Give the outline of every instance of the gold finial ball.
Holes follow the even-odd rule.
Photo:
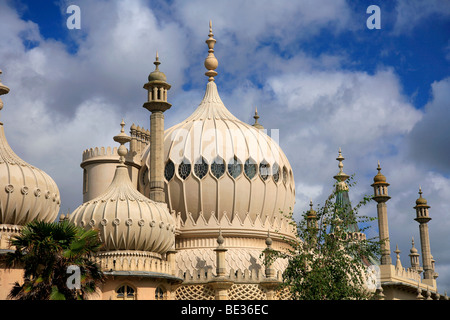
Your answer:
[[[205,60],[204,65],[207,70],[215,70],[218,66],[218,61],[215,56],[211,55],[213,56],[208,56]]]

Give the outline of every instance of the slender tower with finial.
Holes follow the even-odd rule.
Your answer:
[[[423,276],[424,280],[428,280],[434,287],[434,271],[432,267],[432,258],[431,253],[429,236],[428,223],[431,219],[429,215],[429,206],[426,199],[422,197],[422,191],[419,187],[419,197],[416,201],[416,205],[414,208],[416,211],[416,216],[415,220],[419,223],[420,238],[421,242],[422,257],[422,261],[424,273]]]
[[[381,172],[380,162],[378,160],[378,168],[377,166],[378,173],[373,177],[374,183],[371,185],[374,189],[374,194],[373,198],[377,203],[377,212],[379,235],[380,241],[382,241],[381,246],[381,265],[391,265],[392,262],[391,257],[389,234],[388,222],[387,213],[387,207],[386,202],[391,198],[388,195],[388,189],[389,183],[386,182],[386,178]]]
[[[143,107],[151,112],[150,121],[150,168],[149,172],[150,190],[149,198],[158,202],[165,202],[164,181],[164,112],[170,108],[171,104],[167,102],[167,91],[170,89],[171,85],[167,83],[165,74],[159,70],[160,63],[158,53],[156,53],[156,58],[154,63],[156,67],[154,71],[148,76],[148,82],[143,86],[148,92],[148,101],[143,104]]]

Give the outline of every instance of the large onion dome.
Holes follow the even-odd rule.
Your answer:
[[[293,211],[295,199],[295,185],[291,165],[276,140],[265,133],[262,127],[250,125],[239,120],[226,108],[219,95],[215,79],[218,63],[213,53],[215,41],[210,24],[209,37],[206,41],[209,49],[205,64],[208,81],[203,99],[195,110],[187,119],[164,131],[165,191],[166,201],[170,210],[180,214],[181,220],[180,235],[176,238],[177,258],[177,266],[182,271],[193,271],[200,268],[215,268],[216,261],[214,250],[219,230],[223,233],[227,246],[226,264],[229,269],[247,269],[262,270],[263,264],[260,258],[262,252],[266,247],[265,241],[270,230],[275,250],[286,248],[285,237],[293,238],[295,231],[286,215]],[[150,171],[150,148],[147,147],[142,156],[142,167],[139,174],[139,188],[145,195],[149,194],[148,172]],[[278,270],[282,270],[285,263],[278,260],[275,264]]]
[[[113,180],[104,193],[93,199],[84,203],[69,215],[69,220],[77,225],[87,228],[99,228],[104,251],[125,250],[131,250],[144,251],[162,254],[166,252],[173,246],[175,239],[175,220],[170,214],[166,204],[153,201],[141,194],[135,187],[130,179],[127,167],[124,163],[124,156],[127,152],[123,145],[124,139],[118,151],[121,158],[120,163],[117,167]],[[122,133],[115,137],[116,142],[125,137],[122,121]]]
[[[60,194],[57,186],[53,179],[43,171],[29,164],[16,155],[9,145],[6,139],[3,125],[0,121],[0,225],[17,225],[22,226],[34,220],[40,220],[48,222],[54,221],[58,214],[60,206]],[[0,80],[0,95],[9,93],[9,88],[3,85]],[[3,107],[3,103],[0,99],[0,111]]]
[[[231,220],[237,215],[242,221],[248,216],[253,222],[258,216],[262,219],[272,219],[283,211],[285,215],[293,210],[295,198],[295,186],[291,165],[277,142],[259,128],[241,121],[228,110],[220,98],[214,78],[217,73],[213,70],[217,65],[217,61],[212,53],[212,44],[216,41],[211,37],[206,41],[210,47],[209,54],[204,64],[208,70],[206,74],[209,78],[204,96],[199,106],[187,119],[165,131],[164,138],[164,149],[166,200],[170,209],[180,213],[184,222],[191,215],[195,221],[201,215],[208,221],[213,214],[219,221],[225,214]],[[150,147],[143,154],[143,166],[140,173],[140,186],[144,193],[148,195],[148,184],[146,175],[150,167]]]

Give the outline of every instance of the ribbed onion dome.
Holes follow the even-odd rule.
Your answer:
[[[209,79],[203,99],[196,109],[186,120],[164,131],[164,149],[166,200],[170,209],[181,213],[181,219],[186,220],[190,213],[195,221],[201,213],[207,221],[214,214],[219,221],[225,213],[230,220],[238,214],[241,221],[248,215],[253,221],[258,214],[262,219],[280,216],[280,209],[286,215],[293,209],[295,198],[295,185],[291,165],[277,142],[261,130],[236,118],[226,107],[220,98],[214,76],[218,74],[214,70],[218,64],[213,54],[214,41],[210,27],[210,37],[207,41],[209,48],[209,54],[205,62]],[[145,180],[145,174],[150,166],[149,146],[143,154],[143,167],[140,172],[140,183]],[[145,185],[144,194],[148,192]]]
[[[134,186],[130,179],[127,166],[123,164],[123,156],[126,152],[126,148],[122,144],[118,151],[122,162],[117,166],[114,178],[110,185],[104,193],[96,198],[84,203],[69,216],[69,220],[77,225],[87,228],[99,228],[105,251],[120,250],[130,250],[147,251],[161,254],[167,252],[175,242],[175,220],[170,214],[166,204],[153,201],[141,194]],[[122,133],[114,138],[124,138],[123,127]]]
[[[9,145],[6,139],[3,125],[0,121],[0,224],[24,225],[34,220],[39,220],[49,222],[54,221],[58,214],[60,206],[60,194],[57,186],[53,179],[43,171],[29,164],[16,155]],[[8,93],[9,89],[0,82],[0,95]],[[3,107],[3,103],[0,99],[0,111]]]

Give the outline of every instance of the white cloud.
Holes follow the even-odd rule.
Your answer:
[[[426,19],[431,17],[435,18],[450,17],[450,4],[448,1],[434,0],[420,1],[422,0],[398,0],[397,2],[396,11],[397,15],[394,27],[394,34],[409,34]]]
[[[448,125],[448,119],[450,119],[450,110],[449,106],[450,96],[450,78],[446,78],[440,81],[436,81],[431,84],[431,92],[432,99],[425,107],[424,115],[421,121],[416,124],[407,140],[408,150],[410,156],[416,158],[416,161],[425,167],[440,171],[447,175],[450,174],[450,128]]]

